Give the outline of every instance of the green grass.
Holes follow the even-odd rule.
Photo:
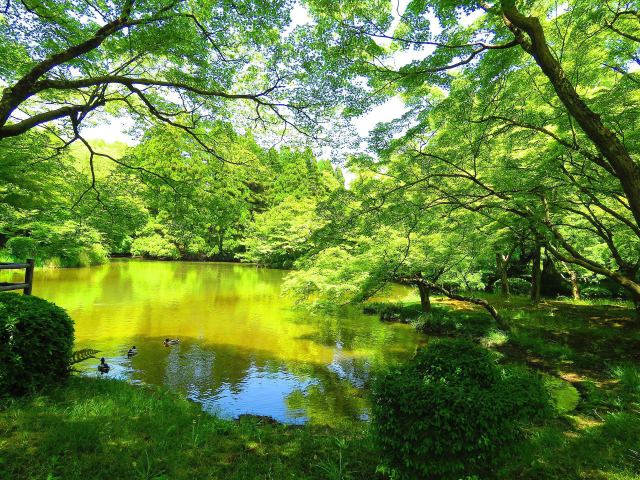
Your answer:
[[[530,432],[528,445],[520,450],[519,457],[511,463],[507,463],[499,474],[500,478],[516,478],[524,480],[555,479],[637,480],[640,476],[640,415],[627,412],[616,412],[603,415],[599,424],[583,425],[579,418],[559,421]]]
[[[201,412],[197,406],[161,389],[132,386],[122,381],[74,377],[64,386],[43,395],[12,401],[0,411],[0,479],[190,479],[298,479],[357,478],[374,475],[376,462],[366,435],[366,424],[340,432],[325,428],[284,426],[253,418],[236,421],[220,419]]]

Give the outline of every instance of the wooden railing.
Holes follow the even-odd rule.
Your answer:
[[[24,295],[31,295],[32,291],[33,279],[35,262],[34,259],[27,259],[25,263],[0,263],[0,270],[15,270],[24,269],[25,271],[24,282],[18,283],[0,282],[0,291],[17,290],[23,290]]]

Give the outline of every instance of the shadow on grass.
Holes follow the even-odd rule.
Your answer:
[[[640,414],[628,412],[609,413],[599,422],[587,423],[576,421],[568,427],[565,421],[561,421],[531,433],[529,440],[523,447],[517,457],[509,461],[508,466],[500,474],[501,478],[540,479],[588,479],[635,480],[640,478]]]
[[[0,409],[0,468],[7,478],[78,479],[128,478],[183,479],[210,478],[240,479],[253,478],[326,478],[326,469],[338,461],[340,453],[353,469],[373,475],[376,466],[370,452],[363,447],[364,429],[352,428],[347,433],[319,427],[295,428],[248,418],[239,421],[223,420],[200,412],[196,406],[161,389],[131,386],[121,381],[100,379],[72,378],[65,387],[58,388],[45,395],[9,402]],[[339,451],[335,441],[338,436],[343,439],[345,452]]]

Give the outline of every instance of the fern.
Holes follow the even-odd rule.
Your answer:
[[[73,365],[92,358],[96,358],[95,355],[100,351],[93,349],[80,349],[82,350],[74,351],[70,360],[69,365]]]

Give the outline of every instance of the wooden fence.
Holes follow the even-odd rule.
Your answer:
[[[0,291],[17,290],[23,290],[24,295],[31,295],[33,282],[34,270],[35,263],[34,259],[27,259],[25,263],[0,263],[0,270],[17,270],[24,269],[25,271],[24,282],[18,283],[0,282]]]

